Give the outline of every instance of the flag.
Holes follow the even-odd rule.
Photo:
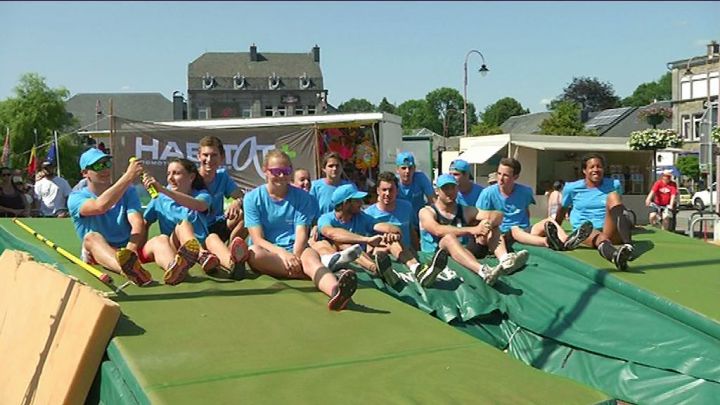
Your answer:
[[[53,141],[48,151],[47,157],[46,157],[45,161],[48,162],[52,163],[53,166],[55,166],[56,154],[56,146],[55,141]]]
[[[30,156],[27,168],[28,176],[34,176],[36,172],[37,168],[36,149],[34,144],[31,150]]]
[[[2,156],[0,159],[0,163],[3,167],[7,167],[8,165],[9,158],[10,154],[10,134],[8,129],[4,143],[2,154]]]

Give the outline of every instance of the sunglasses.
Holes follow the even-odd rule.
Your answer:
[[[13,175],[10,173],[2,173],[2,177],[8,177]]]
[[[112,164],[111,160],[102,160],[87,166],[86,168],[96,172],[98,172],[112,167]]]
[[[292,168],[290,167],[279,167],[275,168],[268,168],[267,170],[274,176],[281,176],[279,175],[289,176],[292,172]]]

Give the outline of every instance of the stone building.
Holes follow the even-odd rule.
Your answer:
[[[327,92],[324,88],[322,73],[320,67],[320,48],[316,45],[307,53],[272,53],[260,52],[253,43],[248,52],[206,52],[188,65],[188,119],[272,117],[281,116],[324,114],[327,109]]]

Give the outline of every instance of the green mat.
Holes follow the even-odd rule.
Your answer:
[[[589,404],[607,400],[609,396],[568,379],[550,375],[529,367],[468,334],[463,333],[373,288],[375,282],[363,275],[363,283],[348,310],[337,313],[326,310],[326,297],[315,290],[309,281],[278,281],[265,276],[241,281],[208,278],[195,266],[187,283],[172,287],[159,284],[144,288],[129,286],[115,298],[120,303],[123,314],[107,352],[108,359],[102,366],[92,394],[102,403],[276,403],[280,402],[321,403],[335,402],[364,403],[375,401],[385,403],[504,403],[511,404],[555,402]],[[0,220],[2,241],[5,247],[30,247],[40,260],[58,264],[61,269],[101,290],[108,290],[102,284],[7,220]],[[70,252],[79,252],[79,243],[68,220],[46,219],[26,219],[26,223]],[[482,316],[459,312],[455,319],[476,319]],[[149,268],[156,280],[161,279],[161,271],[151,264]],[[125,281],[115,276],[117,285]]]

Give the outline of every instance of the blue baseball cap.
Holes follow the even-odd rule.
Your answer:
[[[449,170],[454,171],[452,170],[464,173],[468,173],[470,167],[468,162],[464,160],[460,159],[455,159],[457,160],[452,161],[450,165]]]
[[[367,196],[368,193],[360,191],[357,188],[354,184],[346,184],[336,188],[332,195],[332,203],[334,207],[350,199],[361,199]]]
[[[396,161],[396,165],[399,166],[415,166],[415,160],[413,155],[409,152],[402,152],[397,154]]]
[[[441,174],[435,181],[435,185],[439,188],[449,184],[457,185],[457,181],[456,181],[454,176],[450,174]]]
[[[81,170],[85,170],[89,166],[104,158],[111,158],[111,156],[107,154],[96,148],[90,148],[80,156],[79,165]]]

